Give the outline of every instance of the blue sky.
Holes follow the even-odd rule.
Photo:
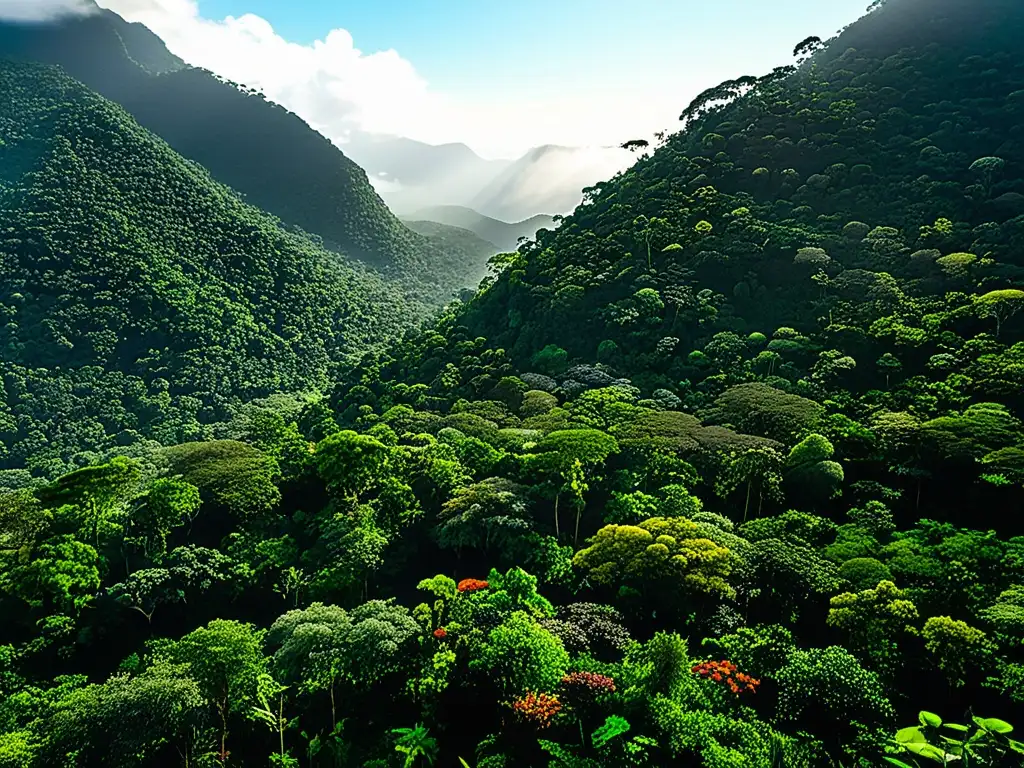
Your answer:
[[[351,129],[402,135],[432,143],[462,141],[484,155],[510,157],[543,143],[609,146],[675,126],[681,109],[701,90],[731,77],[764,73],[791,60],[792,47],[809,34],[827,37],[865,13],[867,0],[429,0],[101,0],[100,4],[150,26],[184,59],[244,83],[263,88],[267,95],[293,109],[331,138],[340,141]]]
[[[706,64],[708,85],[722,73],[727,76],[772,62],[785,63],[795,43],[809,35],[827,36],[861,15],[870,0],[447,0],[199,0],[200,13],[210,19],[253,12],[269,21],[280,35],[295,42],[310,43],[337,26],[348,30],[363,52],[395,49],[433,85],[450,92],[470,94],[499,82],[516,90],[556,90],[566,85],[598,90],[605,84],[620,87],[646,80],[672,83],[679,67]]]

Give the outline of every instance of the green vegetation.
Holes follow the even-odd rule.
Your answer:
[[[0,108],[0,249],[4,278],[0,294],[3,400],[1,415],[4,468],[27,468],[49,477],[95,460],[116,446],[138,445],[151,438],[167,445],[211,434],[212,425],[231,420],[243,403],[281,391],[296,392],[326,386],[340,360],[400,333],[424,311],[369,270],[316,246],[311,240],[284,232],[275,220],[250,207],[141,128],[122,111],[50,67],[0,61],[0,82],[6,97]]]
[[[411,232],[391,213],[369,183],[365,172],[295,114],[267,100],[261,93],[222,80],[206,70],[187,66],[170,54],[160,39],[139,24],[128,24],[108,10],[43,25],[0,23],[0,55],[60,65],[73,77],[125,108],[140,124],[165,140],[175,151],[205,167],[215,179],[240,193],[246,200],[280,218],[286,224],[320,236],[327,246],[403,279],[424,300],[441,304],[460,288],[476,286],[488,253],[453,240],[439,241]]]
[[[559,228],[491,260],[492,273],[471,300],[451,303],[431,327],[369,350],[371,322],[388,323],[385,288],[240,203],[100,101],[53,71],[4,64],[4,85],[26,118],[1,111],[4,161],[4,257],[23,277],[2,302],[33,342],[4,351],[8,467],[0,516],[0,766],[356,766],[830,768],[1021,765],[1024,744],[1014,738],[1024,690],[1024,534],[1016,512],[1024,501],[1024,313],[1019,312],[1024,221],[1023,69],[1019,66],[1024,7],[1009,0],[888,0],[827,44],[811,37],[797,46],[798,66],[713,87],[684,110],[685,128],[620,176],[596,187]],[[82,446],[118,412],[120,392],[136,391],[149,441],[57,459],[68,433]],[[168,273],[131,283],[169,264],[222,292],[213,300],[170,289]],[[130,297],[188,296],[187,312],[141,315]],[[258,271],[308,292],[256,299]],[[314,264],[340,271],[354,292],[316,287]],[[205,218],[174,216],[147,200],[188,200]],[[334,383],[326,398],[267,394],[320,385]],[[267,319],[277,300],[299,336]],[[30,387],[15,377],[42,366],[53,374]],[[102,347],[102,324],[120,322],[118,344]],[[186,246],[213,233],[232,248]],[[121,377],[103,391],[82,373]]]

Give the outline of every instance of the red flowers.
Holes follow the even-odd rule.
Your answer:
[[[744,692],[755,693],[761,681],[738,671],[736,665],[724,659],[723,661],[708,661],[697,664],[691,668],[691,672],[706,679],[710,679],[716,682],[724,682],[733,693],[737,695]]]
[[[537,694],[529,693],[525,696],[514,701],[512,707],[519,720],[535,725],[538,729],[544,729],[550,726],[553,719],[562,708],[562,704],[556,696],[543,693]]]
[[[486,588],[490,585],[487,581],[469,578],[459,582],[457,588],[459,592],[474,592]]]
[[[561,683],[567,696],[580,703],[588,703],[594,701],[601,695],[615,692],[616,688],[613,679],[604,675],[588,672],[574,672],[563,677]]]
[[[438,627],[440,628],[435,629],[433,633],[433,637],[437,639],[443,639],[447,637],[448,633],[443,627]]]

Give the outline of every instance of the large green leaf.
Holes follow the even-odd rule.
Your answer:
[[[896,741],[901,744],[916,743],[924,743],[927,741],[924,735],[918,726],[913,726],[901,729],[895,735]]]
[[[922,726],[938,727],[942,725],[942,719],[937,715],[927,711],[921,711],[919,714],[919,719]]]
[[[943,750],[933,745],[925,743],[914,742],[910,743],[903,743],[902,746],[913,754],[945,765],[948,761],[950,755]]]
[[[976,721],[980,727],[992,733],[1005,734],[1009,733],[1013,731],[1012,725],[998,718],[986,718],[980,720],[976,718]]]

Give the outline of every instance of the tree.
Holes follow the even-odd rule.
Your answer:
[[[336,691],[338,684],[346,674],[349,657],[349,645],[352,622],[347,612],[340,607],[314,603],[307,608],[289,611],[278,618],[269,629],[266,639],[268,648],[276,648],[272,657],[272,664],[283,680],[298,685],[302,691],[327,691],[330,699],[332,729],[337,723]]]
[[[832,443],[822,435],[812,433],[792,448],[786,462],[786,483],[796,487],[799,494],[813,501],[821,501],[829,499],[839,494],[845,475],[841,464],[831,460],[834,450]]]
[[[736,593],[726,580],[731,571],[732,561],[729,550],[699,535],[697,526],[684,518],[651,518],[636,526],[610,525],[603,527],[590,542],[589,546],[577,552],[573,564],[582,570],[596,583],[604,585],[630,584],[645,589],[648,582],[662,582],[662,587],[677,588],[698,595],[732,597]]]
[[[992,317],[996,322],[996,338],[999,338],[1003,325],[1012,317],[1024,308],[1024,291],[1017,289],[1002,289],[992,291],[976,298],[979,315],[983,317]]]
[[[28,562],[14,567],[7,573],[0,571],[0,586],[25,600],[42,608],[45,616],[55,611],[74,616],[91,601],[100,585],[99,556],[94,548],[68,535],[64,535],[46,541]]]
[[[515,611],[498,626],[490,631],[476,658],[469,665],[485,672],[504,694],[521,695],[533,691],[553,691],[565,673],[569,663],[569,657],[560,640],[542,627],[528,614],[522,611]]]
[[[225,763],[229,754],[227,747],[229,716],[235,713],[246,714],[257,699],[257,686],[261,675],[266,673],[266,660],[261,650],[265,631],[259,631],[249,624],[217,619],[176,641],[162,640],[153,642],[153,650],[158,659],[164,659],[174,664],[187,665],[188,675],[196,681],[203,696],[212,706],[218,718],[220,729],[220,761]]]
[[[101,525],[122,509],[136,492],[141,472],[138,462],[124,457],[117,457],[104,464],[86,467],[64,476],[53,483],[39,490],[37,494],[41,501],[48,506],[72,505],[80,509],[95,546],[98,546]]]
[[[579,524],[583,506],[583,495],[589,487],[587,483],[588,475],[605,462],[608,457],[620,449],[614,437],[595,429],[572,429],[551,432],[538,444],[532,461],[540,468],[558,478],[560,482],[555,494],[555,509],[554,513],[556,536],[560,534],[558,505],[562,492],[570,492],[576,509],[576,518],[574,542],[578,540]]]
[[[917,608],[892,581],[881,581],[877,586],[854,593],[847,592],[831,598],[827,625],[842,629],[850,639],[852,648],[876,666],[880,672],[889,676],[894,675],[901,659],[897,644],[902,636],[915,633],[914,626],[918,617]]]
[[[723,499],[741,486],[746,486],[743,521],[748,519],[752,501],[756,498],[757,502],[756,515],[760,516],[764,498],[774,499],[780,497],[779,488],[782,481],[783,455],[768,446],[749,449],[729,457],[724,470],[716,484],[716,490]]]
[[[182,668],[163,663],[157,663],[137,675],[118,674],[103,683],[90,685],[72,691],[57,700],[39,725],[43,746],[41,764],[60,764],[72,753],[82,763],[122,768],[158,762],[168,743],[175,743],[188,766],[196,758],[193,732],[204,727],[205,700],[199,685]]]
[[[985,668],[992,651],[992,647],[984,632],[963,622],[947,616],[936,616],[928,619],[922,630],[926,650],[932,655],[937,665],[946,676],[951,687],[963,686],[968,668]]]
[[[254,447],[237,441],[221,440],[208,442],[189,443],[164,449],[161,454],[173,473],[180,476],[186,482],[197,487],[205,503],[222,508],[235,517],[243,520],[265,516],[279,503],[281,495],[276,483],[280,473],[277,462]]]
[[[359,687],[369,688],[389,675],[405,669],[412,660],[411,651],[413,644],[422,632],[422,628],[410,615],[408,610],[390,599],[369,601],[352,610],[349,615],[352,622],[352,629],[349,635],[349,656],[351,665],[346,671],[348,678]]]
[[[329,491],[338,495],[357,497],[382,481],[386,474],[390,463],[390,449],[374,437],[347,430],[330,435],[318,444],[314,458],[318,473],[327,485]]]
[[[490,478],[458,490],[443,506],[439,515],[438,539],[441,545],[458,549],[465,547],[479,548],[485,555],[493,544],[505,549],[515,543],[518,538],[530,530],[533,524],[528,511],[527,500],[527,488],[503,478]]]
[[[136,534],[135,539],[141,544],[144,554],[153,561],[159,562],[166,553],[167,539],[173,529],[193,520],[198,512],[200,505],[200,493],[197,487],[179,478],[159,478],[153,482],[147,491],[138,501],[131,513],[129,527]]]

